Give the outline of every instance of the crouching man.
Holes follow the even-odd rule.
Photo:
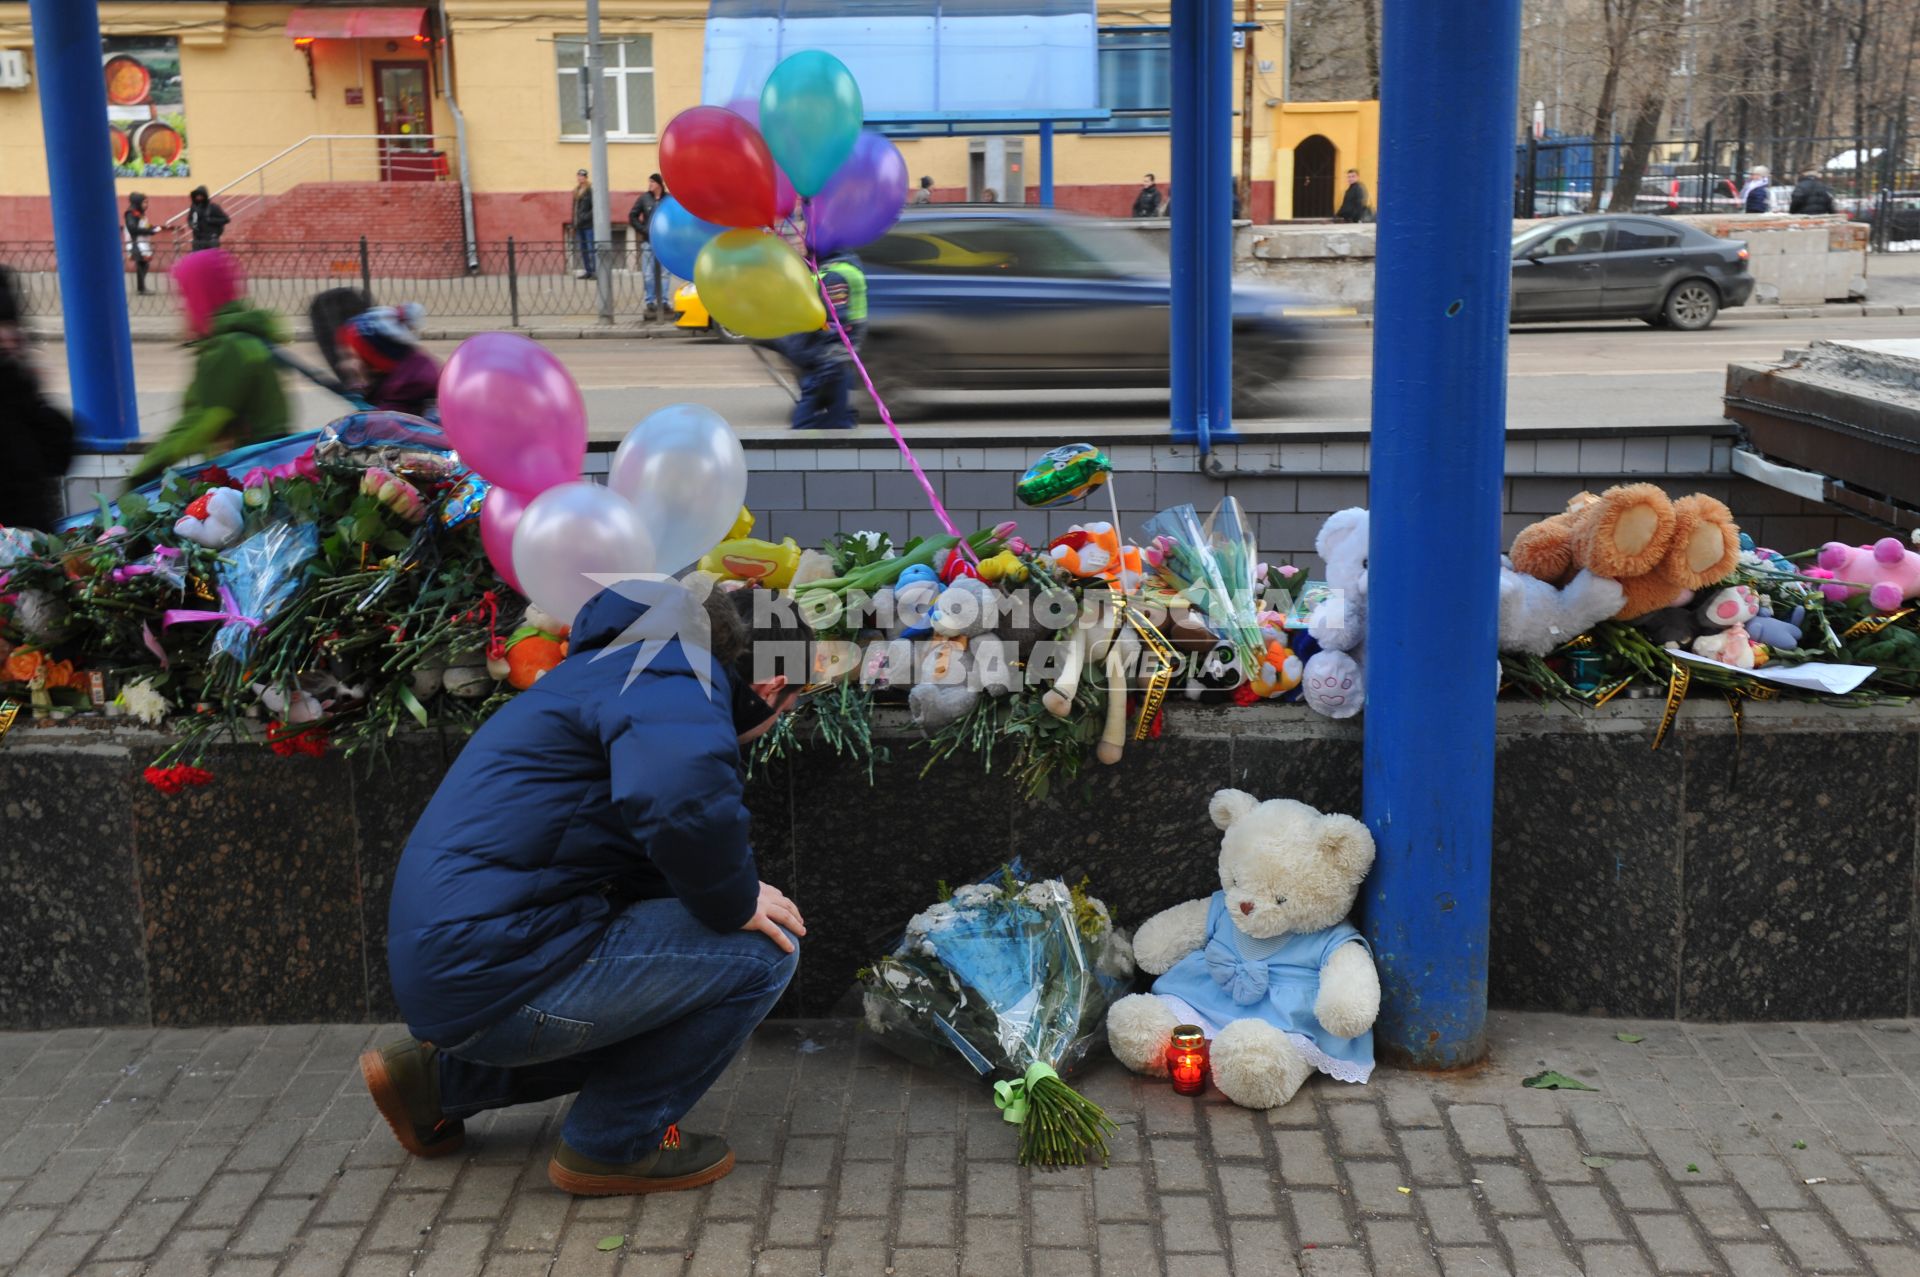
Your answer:
[[[640,582],[600,592],[577,615],[567,659],[494,715],[464,749],[410,836],[395,877],[389,916],[389,958],[396,997],[412,1036],[360,1058],[371,1096],[403,1146],[419,1157],[445,1156],[463,1146],[463,1118],[490,1109],[576,1094],[548,1172],[556,1187],[582,1196],[645,1193],[698,1187],[727,1175],[735,1158],[724,1138],[681,1132],[676,1124],[715,1081],[782,994],[794,972],[803,916],[782,892],[758,879],[743,796],[740,747],[765,732],[799,695],[781,676],[754,684],[747,630],[731,594],[696,595],[674,583]]]

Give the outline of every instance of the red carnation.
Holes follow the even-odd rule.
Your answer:
[[[176,765],[168,768],[147,767],[143,773],[143,778],[161,792],[172,795],[189,786],[200,786],[210,783],[213,778],[212,773],[199,767],[187,765]]]
[[[241,484],[236,481],[226,469],[218,465],[209,465],[194,476],[194,483],[202,483],[217,487],[241,488]]]
[[[1256,703],[1262,699],[1249,683],[1243,683],[1233,691],[1233,700],[1237,705],[1245,707]]]

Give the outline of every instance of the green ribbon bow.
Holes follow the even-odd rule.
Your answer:
[[[1045,1078],[1059,1079],[1054,1067],[1042,1062],[1031,1065],[1022,1079],[999,1081],[994,1086],[996,1107],[1001,1108],[1005,1122],[1018,1125],[1024,1123],[1029,1109],[1029,1098],[1034,1087]]]

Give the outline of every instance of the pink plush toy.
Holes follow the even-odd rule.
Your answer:
[[[1818,567],[1835,578],[1835,583],[1822,586],[1822,591],[1829,600],[1839,600],[1861,593],[1860,586],[1866,586],[1870,604],[1881,613],[1896,610],[1904,599],[1920,597],[1920,554],[1905,548],[1897,538],[1886,537],[1869,546],[1849,546],[1836,542],[1826,543],[1817,557]]]

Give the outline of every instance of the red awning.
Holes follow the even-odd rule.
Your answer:
[[[425,34],[425,7],[304,7],[294,9],[289,15],[286,30],[288,36],[297,39],[343,39],[411,37]]]

